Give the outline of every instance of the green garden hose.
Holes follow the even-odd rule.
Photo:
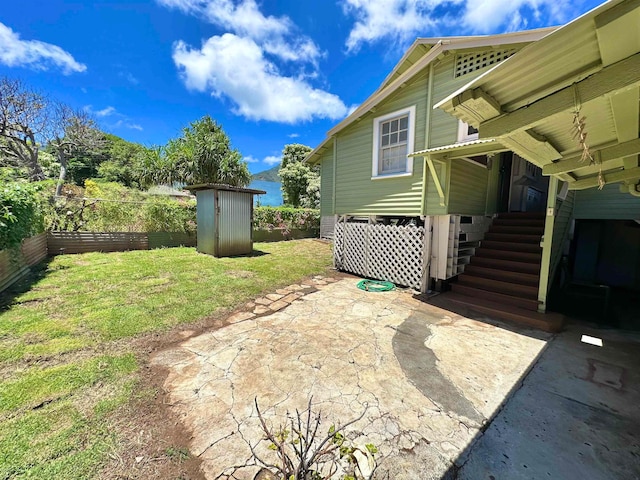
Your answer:
[[[357,285],[358,288],[369,292],[381,292],[393,290],[395,286],[392,282],[372,280],[361,280]]]

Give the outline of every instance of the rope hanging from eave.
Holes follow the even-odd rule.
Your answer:
[[[580,100],[578,88],[576,84],[573,85],[574,103],[573,122],[574,138],[577,138],[582,151],[581,161],[589,160],[589,165],[598,164],[600,166],[598,174],[598,189],[602,190],[606,184],[602,169],[602,162],[597,151],[596,159],[593,157],[586,139],[587,135],[586,128],[586,117],[580,115],[582,105]]]

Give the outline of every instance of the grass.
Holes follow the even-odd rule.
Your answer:
[[[16,295],[0,314],[0,478],[92,478],[110,453],[118,451],[120,441],[109,426],[111,417],[134,397],[139,382],[141,354],[134,348],[134,339],[148,333],[164,332],[179,324],[189,324],[244,303],[251,298],[326,270],[330,263],[330,248],[313,240],[255,244],[256,255],[221,259],[198,254],[191,247],[103,254],[99,253],[59,256],[52,259],[38,281],[26,292]],[[173,450],[166,456],[180,460],[184,457],[181,450]]]

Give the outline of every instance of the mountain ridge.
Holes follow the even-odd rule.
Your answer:
[[[257,180],[274,182],[281,183],[281,179],[278,175],[280,165],[278,164],[269,169],[259,172],[252,175],[252,180]]]

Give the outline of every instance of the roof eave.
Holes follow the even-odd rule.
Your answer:
[[[439,102],[434,105],[434,109],[438,108],[466,122],[475,126],[481,121],[487,120],[487,118],[477,118],[468,107],[468,103],[473,91],[477,91],[481,86],[495,75],[503,75],[505,70],[508,71],[514,63],[513,59],[520,58],[528,53],[532,49],[544,48],[544,42],[536,42],[527,46],[508,59],[498,64],[486,72],[474,79]],[[552,30],[546,37],[550,35],[561,35],[568,30],[574,29],[576,25],[594,18],[604,11],[609,9],[625,0],[612,0],[602,4],[568,23]]]

